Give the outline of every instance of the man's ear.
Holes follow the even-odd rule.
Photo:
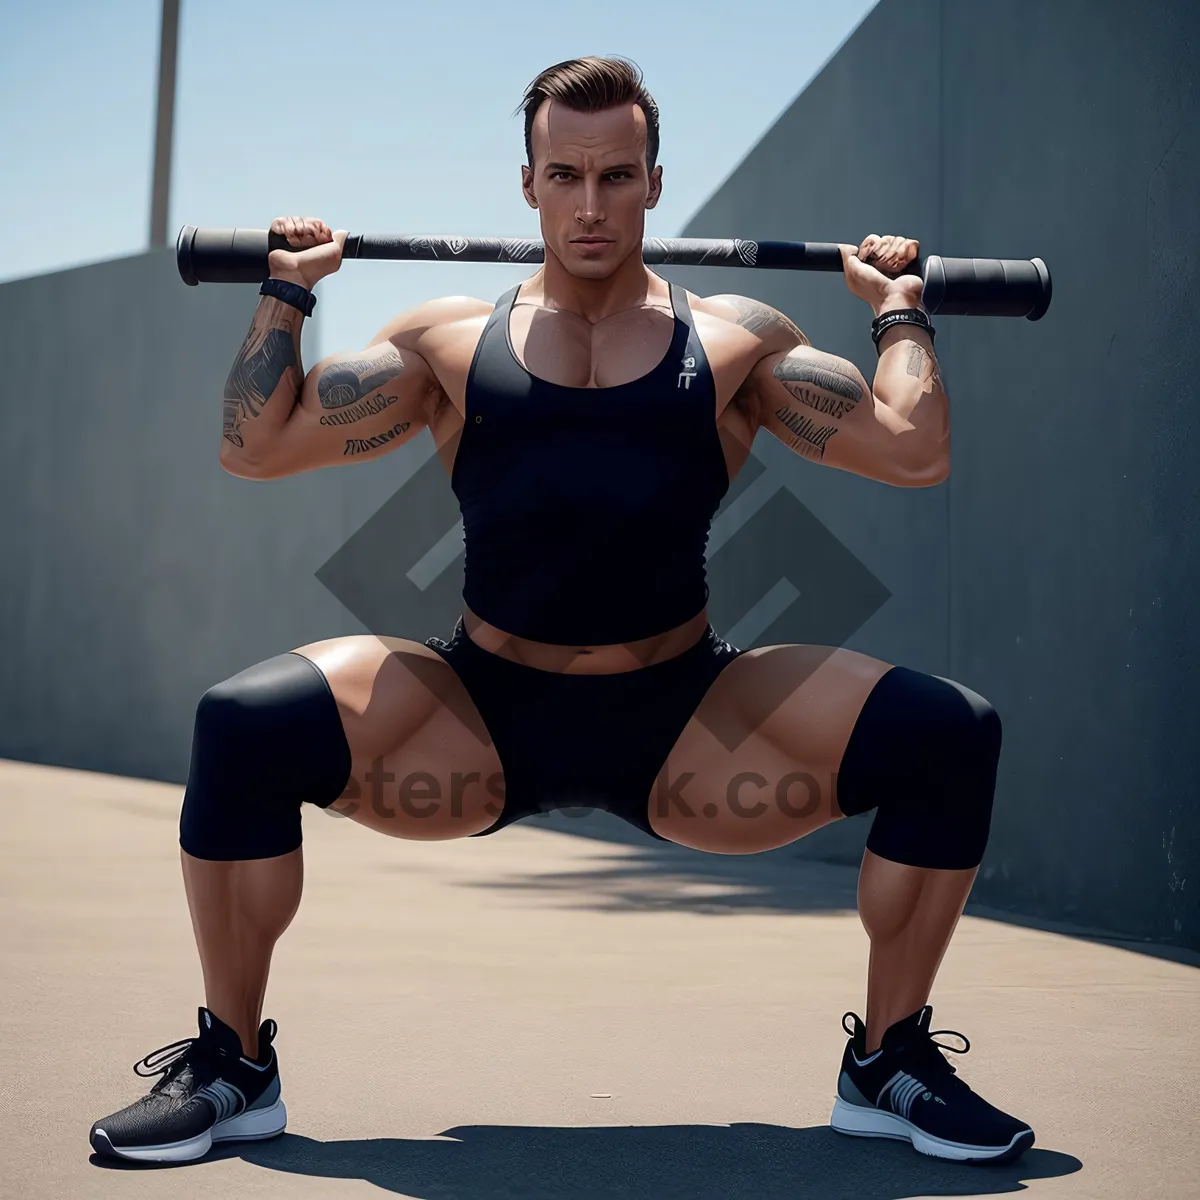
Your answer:
[[[534,174],[531,168],[525,165],[521,165],[522,183],[522,189],[524,197],[531,208],[538,209],[538,204],[533,190],[534,178]]]
[[[662,165],[656,165],[649,178],[649,186],[646,205],[646,209],[651,209],[656,206],[661,195],[662,185]]]

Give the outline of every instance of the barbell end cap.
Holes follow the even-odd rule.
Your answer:
[[[931,254],[925,261],[923,271],[922,303],[929,315],[936,315],[945,298],[946,290],[946,282],[945,269],[941,256]]]
[[[1029,260],[1037,272],[1041,286],[1041,296],[1034,308],[1026,315],[1026,319],[1032,321],[1040,320],[1048,310],[1052,296],[1052,282],[1049,270],[1044,261],[1037,256]]]
[[[177,268],[183,282],[189,286],[197,286],[199,282],[194,270],[192,260],[192,249],[197,227],[185,224],[180,230],[176,243],[176,254]]]

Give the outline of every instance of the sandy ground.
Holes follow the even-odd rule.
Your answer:
[[[604,815],[533,820],[486,838],[447,843],[396,842],[311,809],[305,816],[307,890],[298,917],[278,947],[265,1015],[276,1018],[288,1133],[178,1168],[112,1167],[90,1154],[89,1124],[145,1091],[131,1064],[155,1048],[193,1034],[202,991],[176,857],[179,787],[0,761],[0,1197],[15,1198],[295,1196],[349,1198],[382,1195],[458,1200],[516,1197],[765,1200],[997,1195],[1025,1191],[1044,1197],[1200,1197],[1199,977],[1194,956],[1173,960],[977,915],[964,917],[934,992],[934,1026],[964,1031],[973,1049],[953,1062],[976,1091],[1034,1125],[1038,1145],[1013,1166],[976,1168],[929,1161],[902,1144],[841,1138],[827,1128],[848,1008],[862,1012],[867,943],[854,911],[854,871],[773,856],[706,856],[646,839]]]

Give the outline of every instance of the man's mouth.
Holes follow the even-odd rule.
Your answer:
[[[589,236],[572,239],[572,244],[607,244],[611,243],[613,239]]]

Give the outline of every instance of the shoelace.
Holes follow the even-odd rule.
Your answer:
[[[910,1048],[918,1053],[923,1061],[936,1062],[938,1069],[956,1076],[956,1068],[939,1051],[947,1051],[957,1054],[964,1054],[970,1051],[970,1043],[966,1036],[957,1031],[949,1030],[928,1031],[925,1039],[919,1039],[912,1044]],[[965,1044],[960,1048],[934,1040],[940,1035],[952,1036],[961,1039]]]
[[[193,1046],[199,1047],[202,1043],[201,1037],[193,1037],[180,1040],[153,1051],[135,1064],[133,1069],[139,1076],[148,1078],[169,1071],[172,1066],[189,1056]],[[274,1020],[268,1020],[262,1032],[268,1045],[274,1038],[278,1028]]]
[[[181,1040],[153,1051],[134,1065],[135,1074],[147,1078],[157,1075],[163,1076],[151,1090],[156,1093],[174,1096],[181,1095],[188,1090],[187,1084],[181,1077],[191,1067],[193,1078],[199,1073],[195,1069],[203,1059],[214,1075],[217,1069],[211,1061],[213,1056],[200,1038],[194,1037]]]
[[[187,1038],[155,1050],[133,1065],[136,1075],[147,1078],[169,1071],[174,1064],[187,1056],[189,1049],[200,1039],[196,1038]]]
[[[970,1043],[968,1038],[960,1032],[946,1029],[929,1031],[924,1038],[918,1038],[908,1044],[904,1049],[909,1053],[915,1053],[924,1061],[938,1064],[943,1074],[956,1075],[956,1069],[941,1053],[937,1053],[934,1049],[960,1054],[964,1054],[970,1051]],[[955,1037],[961,1039],[965,1045],[961,1048],[934,1040],[940,1035]],[[847,1012],[842,1018],[842,1029],[852,1037],[855,1031],[853,1026],[847,1028],[846,1019],[859,1020],[855,1013]]]

